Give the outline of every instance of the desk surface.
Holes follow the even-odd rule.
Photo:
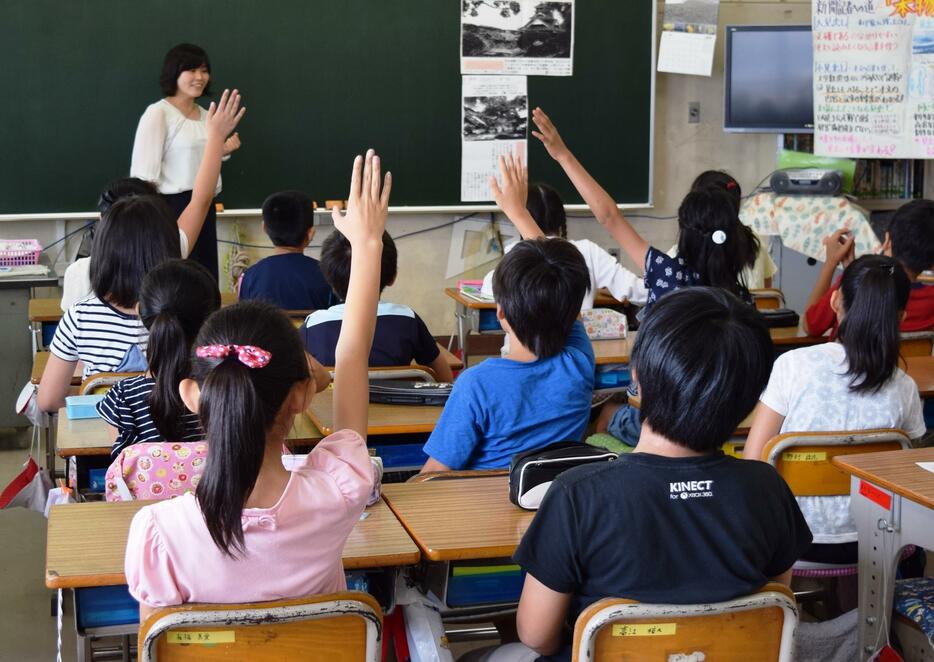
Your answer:
[[[59,410],[56,426],[56,453],[62,457],[97,455],[109,455],[111,448],[108,424],[100,418],[70,420],[64,408]],[[295,422],[287,440],[297,445],[308,444],[324,437],[306,413],[295,417]]]
[[[623,364],[628,363],[631,355],[632,349],[636,339],[636,332],[630,332],[627,338],[611,340],[592,340],[592,347],[594,352],[596,365],[615,364]]]
[[[443,409],[441,406],[420,406],[377,404],[371,403],[369,406],[367,435],[430,433],[434,428]],[[329,387],[314,397],[308,411],[311,420],[324,435],[332,434],[333,430],[333,386]]]
[[[916,462],[934,462],[934,448],[916,449],[837,456],[831,459],[833,463],[848,473],[856,476],[929,508],[934,508],[934,474],[917,466]]]
[[[470,309],[487,310],[496,308],[496,302],[478,301],[464,295],[456,288],[445,288],[443,293],[458,303]],[[623,305],[627,302],[621,302],[605,291],[600,290],[595,294],[594,303],[594,307],[610,307]]]
[[[810,336],[804,330],[799,327],[783,327],[769,329],[773,344],[785,347],[790,346],[801,347],[825,343],[829,340],[829,336]]]
[[[52,506],[48,522],[46,568],[46,584],[48,588],[71,588],[125,584],[124,559],[127,535],[131,520],[137,511],[152,501],[135,501],[114,503],[100,502]],[[420,552],[383,501],[367,509],[368,517],[358,523],[349,537],[344,548],[343,560],[345,569],[354,569],[410,565],[418,562]]]
[[[50,357],[50,352],[46,350],[36,352],[35,357],[34,355],[31,376],[31,382],[34,384],[39,384],[44,371]],[[82,381],[83,366],[82,362],[78,361],[75,366],[75,368],[71,383],[73,385],[80,385]]]
[[[934,396],[934,356],[917,356],[905,358],[903,367],[908,375],[914,379],[918,386],[919,392],[922,398],[928,398]]]
[[[31,322],[58,322],[64,313],[60,307],[61,298],[36,298],[29,300],[28,307],[28,317]]]
[[[383,490],[384,498],[423,553],[424,557],[433,561],[498,558],[511,556],[534,517],[534,512],[522,510],[510,503],[508,496],[508,476],[429,481],[422,483],[407,483],[384,485]]]

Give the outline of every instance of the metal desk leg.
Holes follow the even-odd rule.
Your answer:
[[[457,322],[457,329],[459,346],[461,350],[462,358],[465,368],[467,367],[468,361],[467,337],[469,332],[468,321],[468,310],[466,306],[456,301],[455,306],[455,315]]]
[[[892,607],[896,569],[902,545],[899,518],[901,506],[901,498],[882,489],[867,484],[882,501],[889,500],[890,508],[886,509],[870,497],[861,495],[859,490],[864,481],[856,477],[851,477],[851,511],[858,531],[859,569],[858,595],[859,613],[858,629],[861,660],[867,660],[871,654],[885,643],[885,633],[879,630],[891,623],[890,614]]]

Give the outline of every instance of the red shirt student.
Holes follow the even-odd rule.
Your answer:
[[[905,269],[912,282],[912,287],[901,326],[903,332],[934,330],[934,286],[926,286],[916,281],[919,275],[934,265],[934,202],[927,200],[915,200],[902,206],[893,217],[883,245],[883,252],[897,259]],[[824,240],[828,255],[809,300],[803,326],[810,335],[820,336],[830,328],[834,337],[836,333],[836,319],[830,304],[830,298],[839,285],[839,278],[834,284],[833,275],[838,265],[847,266],[855,257],[853,235],[845,230],[839,230]]]

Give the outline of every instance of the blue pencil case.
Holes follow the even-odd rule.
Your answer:
[[[95,406],[104,399],[105,395],[80,395],[66,397],[66,413],[69,419],[87,419],[100,417]]]

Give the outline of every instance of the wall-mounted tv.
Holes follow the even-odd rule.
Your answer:
[[[811,26],[782,26],[726,26],[724,130],[728,132],[792,133],[813,133],[813,51]]]

